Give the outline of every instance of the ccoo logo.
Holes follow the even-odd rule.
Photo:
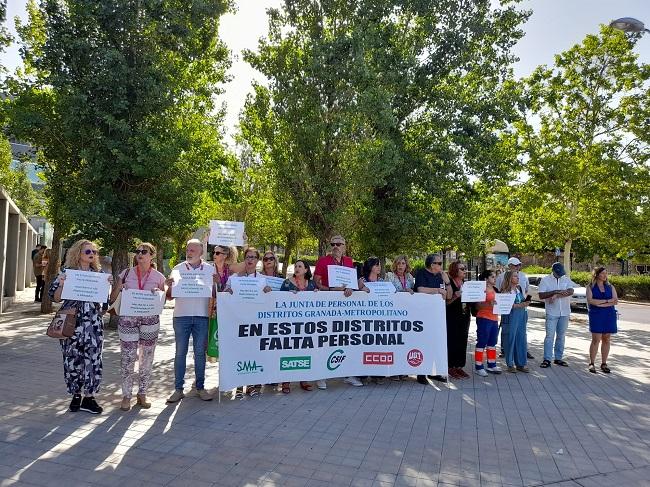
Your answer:
[[[346,357],[345,353],[342,349],[338,349],[331,353],[327,361],[327,368],[332,371],[340,367]]]
[[[363,365],[393,365],[394,359],[393,352],[363,352]]]
[[[423,355],[421,351],[417,349],[413,349],[408,352],[407,357],[407,361],[409,365],[413,367],[417,367],[422,364],[423,360]]]

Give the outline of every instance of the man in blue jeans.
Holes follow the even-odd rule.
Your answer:
[[[208,337],[209,305],[210,297],[176,297],[172,286],[183,274],[188,279],[196,280],[201,279],[212,286],[215,270],[213,266],[203,261],[203,243],[197,239],[187,241],[186,250],[186,260],[175,266],[172,271],[172,276],[167,280],[168,288],[167,295],[168,299],[175,299],[175,305],[173,319],[173,326],[175,334],[175,356],[174,360],[175,390],[171,396],[167,399],[167,403],[176,403],[185,397],[183,389],[186,366],[186,358],[189,347],[189,338],[192,337],[194,356],[194,363],[197,393],[199,398],[206,401],[214,399],[204,388],[206,359],[206,352]]]
[[[568,367],[567,362],[563,360],[565,337],[570,315],[570,297],[574,292],[574,288],[579,286],[568,277],[562,264],[557,262],[552,265],[552,274],[543,277],[539,285],[539,298],[545,301],[546,321],[546,334],[544,342],[544,359],[540,365],[543,369],[551,366],[551,359],[556,365]]]

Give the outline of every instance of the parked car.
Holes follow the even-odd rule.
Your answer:
[[[539,299],[539,284],[541,280],[546,275],[542,274],[532,274],[528,276],[529,284],[529,293],[533,302],[538,302],[543,303],[543,301]],[[574,293],[571,297],[571,307],[587,309],[586,288],[581,286],[574,288]]]

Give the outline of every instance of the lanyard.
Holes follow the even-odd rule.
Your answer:
[[[196,270],[196,268],[192,267],[186,262],[185,263],[186,268],[189,272],[189,270]],[[200,267],[200,271],[203,271],[203,262],[201,262]]]
[[[406,281],[407,283],[406,275],[404,275],[403,279],[401,276],[397,276],[401,283],[402,287],[403,290],[407,290],[407,286]]]
[[[138,286],[139,290],[144,290],[144,287],[148,279],[151,272],[151,266],[145,275],[144,279],[144,283],[142,280],[139,266],[137,266],[136,269],[137,278],[138,282]]]

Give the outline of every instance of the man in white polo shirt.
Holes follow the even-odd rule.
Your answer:
[[[175,385],[175,392],[168,398],[167,403],[175,403],[185,397],[183,389],[186,366],[186,358],[189,347],[189,339],[192,335],[193,343],[195,376],[197,393],[201,400],[210,401],[213,397],[204,389],[206,360],[206,352],[208,336],[209,304],[210,297],[176,297],[173,318],[176,351],[174,361]],[[214,267],[203,260],[203,243],[197,239],[192,239],[187,242],[186,249],[186,260],[173,267],[172,274],[176,271],[192,270],[199,271],[205,274],[205,279],[212,284],[215,271]],[[166,281],[168,285],[167,298],[172,299],[172,285],[175,280],[171,278]]]
[[[552,265],[552,273],[542,278],[539,285],[539,298],[545,301],[546,323],[546,334],[544,342],[544,359],[539,367],[546,368],[551,367],[551,359],[556,365],[569,366],[563,359],[565,337],[570,315],[570,297],[574,292],[574,288],[579,286],[568,277],[562,264],[557,262]]]

